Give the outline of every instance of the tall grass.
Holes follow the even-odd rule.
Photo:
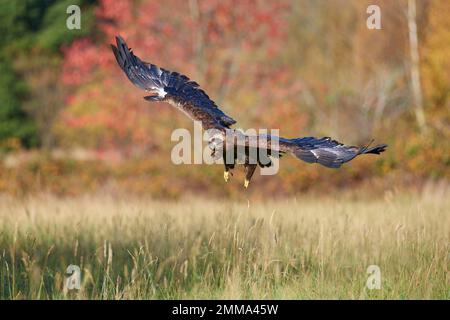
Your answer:
[[[288,299],[343,298],[357,299],[388,298],[400,299],[421,298],[450,298],[449,275],[450,199],[445,196],[424,196],[392,195],[380,200],[351,200],[303,198],[253,203],[242,203],[196,199],[186,199],[175,202],[161,202],[138,199],[120,199],[104,196],[59,199],[48,196],[20,200],[6,197],[0,199],[0,299],[155,299],[178,298],[284,298]],[[70,264],[78,265],[82,272],[81,290],[64,291],[65,270]],[[366,286],[368,265],[379,265],[381,272],[381,290],[369,290]]]

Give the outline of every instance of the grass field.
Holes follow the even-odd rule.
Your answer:
[[[66,298],[97,299],[233,298],[314,299],[373,299],[450,298],[449,254],[450,234],[450,196],[430,194],[424,196],[388,193],[384,199],[372,200],[355,200],[332,197],[318,199],[311,197],[266,202],[244,203],[195,199],[166,202],[137,199],[119,199],[103,196],[62,199],[44,196],[19,200],[7,197],[0,198],[0,299],[62,299]],[[71,264],[81,267],[81,289],[67,292],[63,289],[66,275],[66,268]],[[381,271],[381,290],[366,289],[368,265],[378,265]]]

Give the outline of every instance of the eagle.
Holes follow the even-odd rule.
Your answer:
[[[329,168],[336,168],[360,155],[367,154],[379,154],[385,151],[387,144],[381,144],[371,147],[370,143],[364,146],[352,146],[341,143],[328,137],[319,138],[313,137],[286,138],[270,135],[246,135],[243,131],[231,128],[237,122],[222,111],[198,84],[184,75],[161,68],[151,63],[145,62],[135,55],[120,35],[116,37],[116,45],[110,45],[119,66],[133,84],[149,93],[144,99],[148,101],[161,102],[167,102],[184,113],[193,120],[201,122],[203,130],[210,132],[208,144],[211,150],[211,154],[215,159],[223,157],[224,163],[224,181],[228,181],[236,164],[243,164],[245,171],[244,188],[248,187],[257,166],[263,167],[269,167],[273,165],[272,158],[278,158],[287,153],[308,163],[317,163]]]

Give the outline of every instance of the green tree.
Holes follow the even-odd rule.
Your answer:
[[[24,146],[29,147],[36,145],[37,141],[36,136],[36,128],[33,122],[21,108],[21,101],[26,92],[26,85],[15,73],[8,61],[3,59],[0,63],[0,141],[4,141],[13,138],[18,139]]]
[[[36,107],[44,109],[47,100],[57,104],[56,99],[43,95],[39,85],[30,85],[30,73],[35,80],[40,75],[36,74],[36,61],[50,61],[52,69],[56,71],[55,64],[62,62],[60,46],[70,44],[75,38],[87,35],[92,29],[92,12],[91,8],[95,1],[91,0],[30,0],[16,1],[0,0],[0,31],[2,35],[0,46],[0,142],[13,138],[18,139],[24,147],[30,147],[35,146],[45,140],[51,127]],[[83,10],[81,30],[68,30],[65,25],[67,16],[66,9],[71,4],[79,5]],[[41,69],[42,73],[48,73],[44,64]],[[52,105],[52,111],[57,109]],[[52,93],[47,89],[48,94]]]

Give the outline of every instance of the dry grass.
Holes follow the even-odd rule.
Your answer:
[[[194,199],[172,202],[116,199],[104,196],[61,199],[50,197],[39,197],[22,200],[5,197],[0,199],[0,299],[33,299],[78,298],[101,299],[227,298],[283,298],[287,299],[344,298],[357,299],[380,298],[406,299],[415,298],[450,298],[448,265],[449,261],[450,213],[450,199],[447,195],[431,196],[387,195],[385,199],[369,201],[303,198],[252,204]],[[82,272],[82,287],[80,291],[64,294],[63,287],[66,267],[70,264],[80,265]],[[381,268],[382,286],[380,290],[366,289],[367,267],[373,263]]]

